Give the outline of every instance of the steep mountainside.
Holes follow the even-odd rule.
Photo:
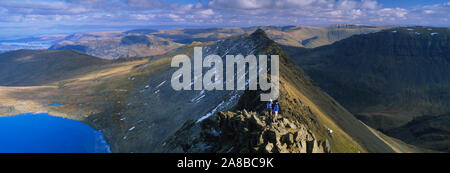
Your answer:
[[[300,65],[313,80],[328,93],[335,98],[353,113],[369,125],[378,129],[386,130],[400,126],[410,121],[415,117],[425,115],[437,115],[450,113],[450,30],[445,28],[405,27],[392,29],[370,34],[353,36],[330,45],[312,49],[305,49],[289,47],[283,47],[296,63]]]
[[[59,81],[76,75],[84,71],[92,71],[96,69],[94,67],[110,63],[108,61],[87,55],[80,52],[69,50],[44,50],[40,51],[34,50],[18,50],[0,54],[0,74],[6,74],[0,76],[0,86],[20,86],[39,85]]]
[[[81,33],[68,36],[62,41],[54,45],[49,49],[72,49],[81,51],[91,55],[107,59],[128,58],[126,57],[161,55],[183,44],[190,44],[194,42],[206,42],[215,41],[233,36],[237,36],[245,33],[249,34],[255,31],[259,27],[245,27],[241,28],[219,28],[197,29],[175,29],[163,30],[141,29],[133,30],[122,32],[88,33]],[[282,27],[274,26],[266,26],[262,27],[268,34],[270,38],[281,44],[300,47],[316,47],[329,44],[356,34],[362,34],[379,31],[390,27],[388,26],[347,25],[340,24],[323,27],[295,26],[286,26]]]

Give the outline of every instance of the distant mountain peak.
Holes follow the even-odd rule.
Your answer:
[[[269,47],[271,47],[269,46],[276,43],[271,39],[269,37],[263,29],[260,28],[258,29],[252,33],[249,37],[255,43],[261,47],[258,48],[263,49],[265,49]]]
[[[262,37],[268,39],[269,39],[268,35],[266,33],[262,28],[258,28],[257,30],[253,32],[250,36],[254,38],[258,38]]]

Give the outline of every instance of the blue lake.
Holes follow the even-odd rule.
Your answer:
[[[88,125],[82,122],[59,117],[51,116],[47,114],[33,114],[29,113],[15,116],[0,117],[0,153],[106,153],[110,152],[110,148],[101,132],[94,129]]]
[[[50,104],[52,105],[47,105],[51,107],[56,107],[63,106],[63,104]]]

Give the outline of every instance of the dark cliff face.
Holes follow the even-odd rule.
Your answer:
[[[450,38],[450,31],[446,28],[432,28],[414,27],[412,28],[398,28],[365,35],[357,35],[330,45],[308,50],[296,50],[292,48],[287,48],[294,61],[298,64],[328,93],[349,109],[356,113],[369,111],[368,107],[380,111],[395,107],[405,110],[411,109],[415,115],[434,114],[449,112],[450,91],[448,89],[450,85]]]
[[[324,90],[353,113],[358,114],[359,118],[374,128],[385,130],[401,126],[415,117],[425,115],[437,115],[450,113],[450,30],[446,28],[404,27],[363,35],[356,35],[329,45],[313,49],[307,49],[288,47],[284,47],[290,56]]]
[[[120,44],[121,43],[123,45],[128,45],[139,44],[143,44],[149,46],[152,44],[152,43],[148,37],[144,35],[131,35],[121,38]]]

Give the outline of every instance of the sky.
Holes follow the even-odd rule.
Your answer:
[[[351,24],[398,25],[416,25],[450,27],[450,0],[0,0],[0,39],[4,38],[31,35],[54,34],[63,34],[81,32],[112,31],[148,28],[154,29],[187,28],[234,27],[272,25],[298,25],[321,26],[344,23]]]

